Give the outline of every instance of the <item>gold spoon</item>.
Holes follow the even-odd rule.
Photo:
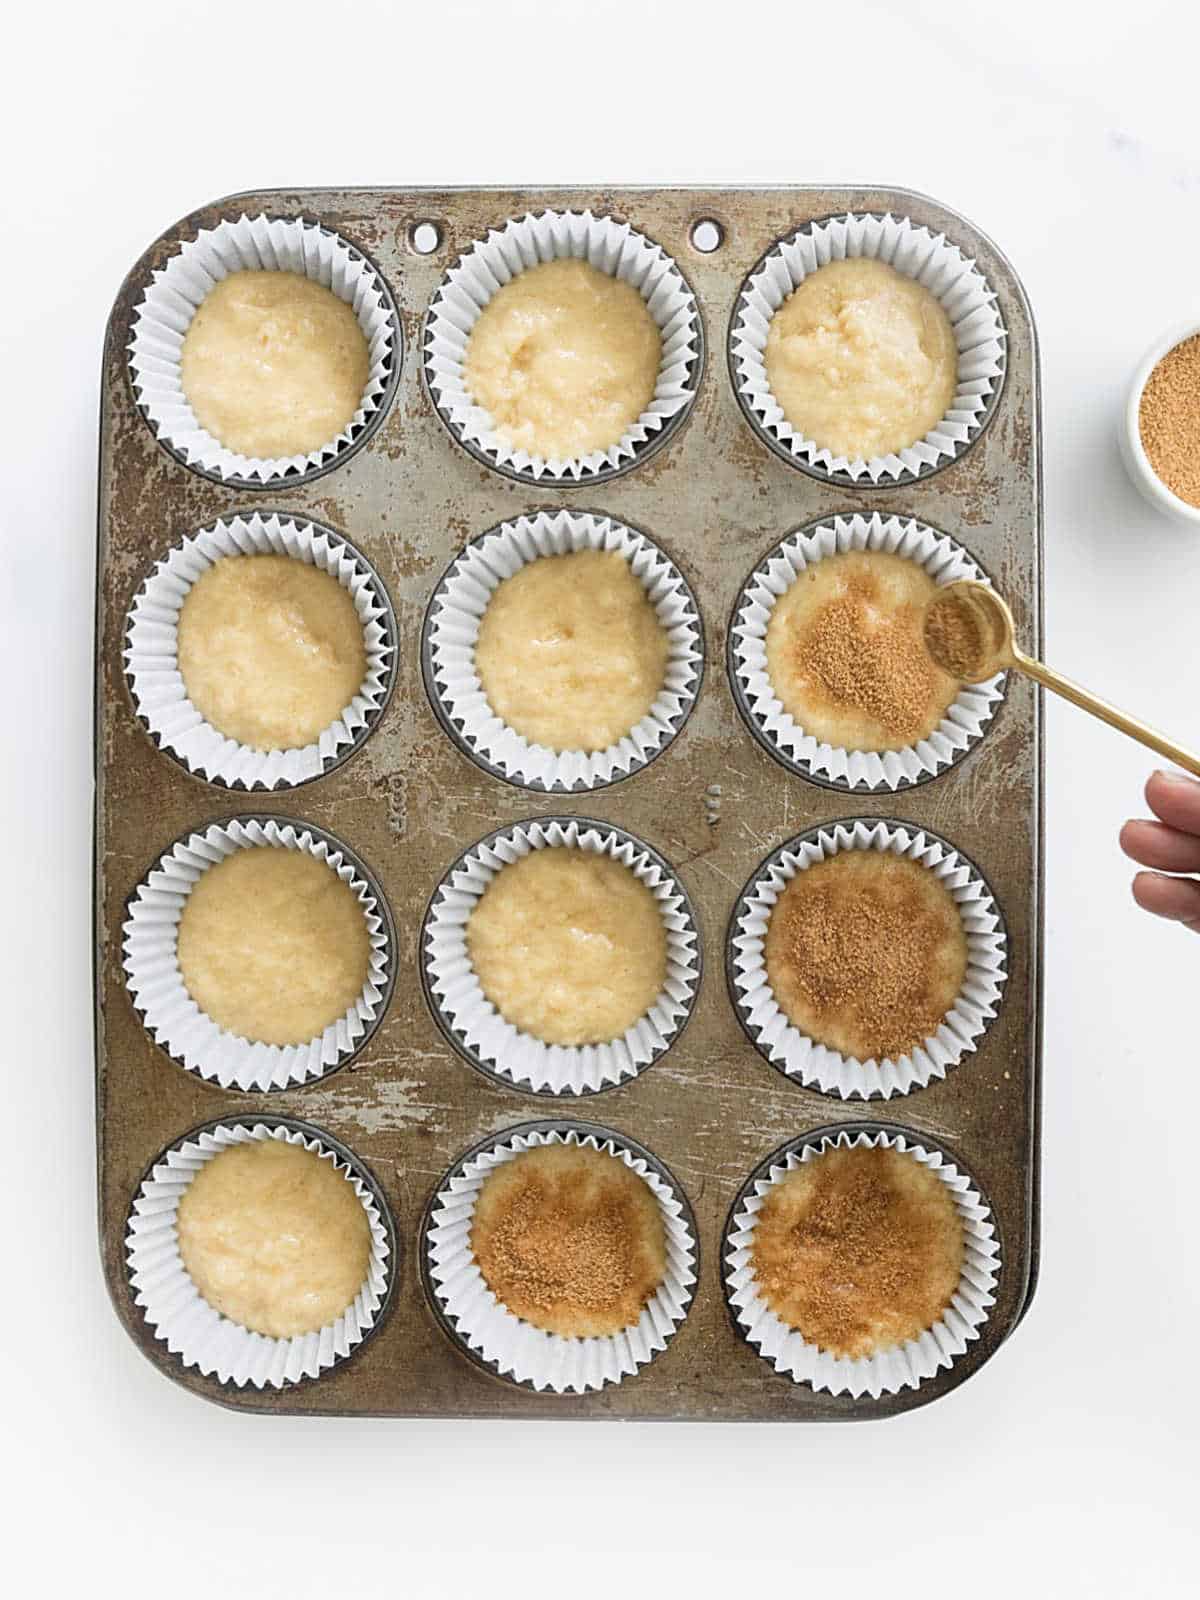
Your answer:
[[[1141,721],[1125,713],[1020,650],[1015,643],[1015,625],[1010,609],[1002,597],[981,581],[961,580],[940,588],[927,605],[923,627],[925,645],[934,661],[952,676],[967,684],[983,681],[1006,669],[1013,668],[1165,757],[1189,773],[1200,777],[1200,759]]]

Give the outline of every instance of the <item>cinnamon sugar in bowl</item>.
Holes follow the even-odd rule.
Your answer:
[[[1193,320],[1177,326],[1153,345],[1139,364],[1126,397],[1119,434],[1122,458],[1132,482],[1149,504],[1177,522],[1200,531],[1200,323]]]

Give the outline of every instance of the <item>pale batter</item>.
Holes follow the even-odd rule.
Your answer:
[[[616,445],[654,397],[661,357],[661,335],[639,292],[632,286],[578,259],[561,259],[530,267],[499,289],[483,309],[469,336],[464,359],[464,384],[473,401],[489,413],[496,431],[510,448],[548,459],[571,459]]]
[[[532,742],[560,751],[600,751],[618,742],[645,716],[662,688],[668,652],[668,638],[644,589],[620,553],[589,550],[535,560],[498,585],[481,620],[474,661],[490,708],[510,727]]]
[[[370,370],[369,347],[352,307],[323,285],[292,272],[237,271],[215,286],[198,307],[182,342],[181,385],[199,424],[228,449],[250,457],[267,459],[305,454],[332,443],[349,424],[361,405]]]
[[[370,941],[362,906],[352,890],[330,868],[307,851],[268,846],[241,848],[201,874],[185,901],[178,929],[177,957],[183,984],[202,1012],[222,1029],[250,1041],[278,1045],[307,1043],[347,1012],[359,997],[368,976]]]
[[[934,873],[919,863],[874,849],[845,850],[794,874],[772,909],[765,944],[766,975],[780,1009],[806,1037],[859,1061],[901,1058],[934,1034],[959,994],[967,966],[967,940],[955,901]]]
[[[187,593],[178,619],[178,664],[189,699],[215,729],[245,746],[261,751],[293,749],[312,743],[348,706],[362,686],[367,668],[362,626],[349,592],[331,575],[284,555],[256,555],[225,558],[211,566]]]
[[[828,557],[805,568],[774,605],[766,634],[767,671],[775,695],[805,733],[838,748],[879,752],[903,748],[930,736],[959,692],[960,683],[935,665],[923,641],[924,610],[938,585],[916,562],[883,551],[851,552]]]
[[[839,458],[867,459],[900,451],[927,435],[944,417],[956,392],[958,354],[953,330],[943,307],[925,287],[873,258],[852,258],[830,263],[806,277],[778,309],[770,322],[764,356],[768,382],[790,425],[805,438]]]
[[[351,1183],[329,1161],[301,1147],[274,1140],[257,1140],[226,1148],[201,1167],[179,1201],[177,1224],[182,1263],[205,1301],[236,1324],[271,1338],[287,1338],[312,1332],[333,1323],[355,1299],[368,1275],[371,1229],[363,1206]]]
[[[511,1025],[551,1045],[576,1046],[610,1041],[623,1035],[657,1000],[666,976],[666,935],[655,897],[629,868],[607,856],[573,847],[544,847],[502,868],[486,889],[468,919],[466,934],[469,956],[485,995]]]
[[[963,1228],[950,1189],[935,1172],[911,1155],[894,1149],[832,1148],[801,1165],[771,1187],[757,1218],[750,1252],[760,1293],[780,1319],[834,1357],[862,1359],[917,1338],[938,1321],[958,1289],[964,1255]]]
[[[506,1309],[542,1330],[572,1338],[612,1336],[637,1322],[645,1305],[663,1281],[666,1269],[665,1237],[660,1206],[646,1182],[619,1158],[590,1148],[556,1145],[534,1148],[493,1169],[480,1188],[472,1223],[471,1247],[486,1283]]]

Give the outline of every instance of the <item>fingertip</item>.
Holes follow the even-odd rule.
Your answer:
[[[1184,832],[1200,833],[1200,782],[1178,772],[1160,770],[1151,774],[1145,786],[1145,798],[1153,814],[1162,821]]]
[[[1145,791],[1148,796],[1152,788],[1157,789],[1164,787],[1187,791],[1200,791],[1200,782],[1184,773],[1173,769],[1160,768],[1152,772],[1146,783]]]

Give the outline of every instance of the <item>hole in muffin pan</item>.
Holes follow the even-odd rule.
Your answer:
[[[720,249],[724,242],[725,234],[722,224],[711,218],[701,218],[694,223],[690,231],[690,242],[693,249],[702,254],[711,254]]]
[[[416,254],[430,256],[438,250],[443,240],[442,230],[439,225],[431,220],[425,219],[414,223],[409,230],[409,244]]]

